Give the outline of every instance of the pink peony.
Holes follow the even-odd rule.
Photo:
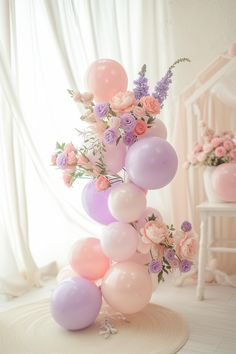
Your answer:
[[[200,152],[204,149],[203,148],[202,144],[198,143],[196,143],[193,149],[193,152],[196,153]]]
[[[145,110],[147,112],[152,115],[158,115],[156,114],[160,113],[160,104],[158,100],[152,96],[145,96],[140,99],[140,102]]]
[[[158,244],[162,242],[169,233],[167,228],[165,224],[159,221],[155,220],[156,221],[149,221],[145,224],[143,229],[140,230],[143,236],[142,237],[142,241],[145,243],[151,243]]]
[[[224,148],[228,151],[232,150],[234,146],[233,142],[230,140],[225,140],[223,144]]]
[[[196,238],[191,237],[191,234],[187,233],[185,233],[185,236],[177,242],[176,247],[176,254],[181,258],[187,259],[189,260],[193,260],[197,252],[198,248],[198,243],[196,239]]]
[[[69,153],[76,150],[73,144],[71,143],[67,144],[64,146],[64,152],[68,154]]]
[[[224,157],[226,153],[226,151],[224,147],[219,146],[219,148],[218,146],[215,150],[215,155],[218,157]]]
[[[230,152],[230,156],[235,162],[236,160],[236,148],[235,148],[231,150]]]
[[[136,101],[134,93],[130,91],[125,91],[127,92],[120,92],[118,93],[111,99],[110,104],[112,110],[116,112],[122,113],[126,112],[130,112],[134,107],[136,103]]]

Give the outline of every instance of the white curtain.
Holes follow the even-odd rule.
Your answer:
[[[0,0],[0,159],[1,163],[0,176],[0,293],[17,296],[28,290],[31,286],[41,286],[42,275],[52,275],[56,273],[55,259],[60,264],[66,263],[67,255],[71,245],[76,239],[85,235],[97,236],[100,226],[88,219],[81,206],[80,195],[84,184],[80,180],[73,189],[67,189],[63,184],[60,173],[50,166],[50,156],[56,141],[72,142],[77,145],[78,139],[75,129],[81,127],[79,108],[71,100],[66,90],[77,88],[85,90],[84,76],[89,63],[99,58],[112,58],[122,63],[129,75],[129,89],[142,64],[147,63],[151,89],[173,60],[171,56],[171,40],[168,47],[164,43],[168,38],[165,21],[167,17],[165,1],[125,0],[21,0]],[[159,193],[150,195],[150,203],[154,206],[160,206],[165,209],[165,198]],[[167,105],[165,119],[168,125]]]

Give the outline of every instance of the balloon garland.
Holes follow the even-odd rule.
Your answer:
[[[84,138],[83,144],[78,149],[71,143],[57,143],[55,152],[52,157],[52,164],[62,170],[64,183],[69,187],[79,178],[90,178],[82,193],[82,204],[87,214],[94,220],[104,225],[101,240],[91,237],[78,240],[72,248],[69,261],[70,266],[63,269],[58,275],[58,285],[52,296],[51,303],[52,316],[61,326],[69,330],[82,329],[92,324],[100,311],[102,299],[116,311],[126,314],[131,314],[141,310],[149,303],[152,293],[152,279],[151,274],[155,274],[159,283],[164,280],[164,275],[178,268],[180,272],[188,272],[192,267],[197,248],[197,240],[190,223],[186,221],[181,225],[181,230],[176,231],[172,225],[166,225],[160,212],[147,206],[146,195],[148,190],[162,188],[171,182],[177,170],[178,160],[173,146],[167,140],[167,130],[163,122],[157,117],[164,105],[175,66],[178,62],[190,61],[186,58],[180,58],[168,70],[166,74],[156,85],[152,94],[149,93],[148,81],[146,77],[146,64],[141,68],[138,79],[134,81],[134,91],[127,91],[128,80],[126,72],[120,63],[109,59],[98,60],[91,64],[87,72],[87,80],[89,92],[69,91],[74,101],[84,106],[85,112],[81,118],[89,127],[83,132],[79,132]]]

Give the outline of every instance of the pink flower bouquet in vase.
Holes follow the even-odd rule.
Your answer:
[[[100,312],[102,300],[118,313],[131,314],[141,311],[149,302],[153,289],[152,278],[157,283],[164,280],[165,275],[176,270],[182,273],[188,272],[193,266],[197,248],[197,241],[189,222],[184,222],[177,234],[173,225],[167,226],[160,213],[155,209],[147,207],[146,190],[161,188],[169,184],[174,177],[177,169],[178,161],[175,150],[167,140],[167,129],[158,117],[163,106],[171,80],[173,68],[177,63],[188,60],[184,58],[178,60],[168,70],[166,74],[156,85],[151,95],[149,90],[145,64],[141,69],[133,91],[127,91],[127,76],[120,64],[112,60],[99,60],[92,64],[88,72],[88,86],[92,93],[84,93],[68,90],[74,101],[84,106],[85,112],[80,119],[89,125],[84,131],[78,131],[84,142],[78,147],[71,143],[56,143],[56,149],[51,160],[53,165],[62,171],[65,186],[72,187],[75,181],[82,178],[89,179],[82,192],[82,204],[90,218],[104,225],[100,237],[81,238],[72,246],[69,271],[57,278],[63,280],[55,290],[51,303],[52,317],[63,327],[70,330],[82,329],[92,324]]]
[[[212,176],[219,165],[223,165],[229,163],[236,163],[236,144],[234,138],[236,137],[232,131],[226,131],[221,133],[217,133],[212,129],[208,128],[205,123],[201,121],[201,125],[203,129],[203,132],[201,136],[199,141],[195,143],[192,150],[189,154],[185,166],[187,169],[191,166],[195,167],[204,166],[203,176],[205,192],[208,200],[212,202],[220,202],[224,201],[221,196],[213,187]],[[222,170],[224,167],[221,167]]]

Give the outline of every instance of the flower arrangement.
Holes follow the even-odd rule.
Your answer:
[[[196,234],[193,232],[191,223],[184,221],[181,226],[181,230],[175,230],[173,225],[169,226],[164,223],[160,214],[158,217],[152,214],[144,225],[139,231],[140,237],[137,250],[141,253],[150,253],[150,261],[147,265],[150,273],[158,274],[158,282],[164,281],[164,275],[177,269],[184,273],[190,271],[194,261],[197,252],[198,244]]]
[[[88,128],[85,132],[78,131],[84,138],[84,144],[79,148],[75,148],[73,144],[57,143],[55,151],[51,159],[52,164],[63,170],[63,181],[69,188],[77,178],[97,178],[99,181],[97,185],[98,190],[102,190],[109,185],[122,179],[115,173],[117,169],[109,169],[109,162],[106,156],[111,149],[115,145],[119,148],[124,145],[128,148],[140,139],[152,135],[152,128],[159,126],[159,135],[162,139],[164,136],[161,127],[165,125],[158,118],[167,96],[174,68],[179,62],[190,61],[186,58],[180,58],[169,68],[166,74],[156,85],[153,94],[149,93],[148,79],[146,77],[146,65],[144,65],[139,73],[138,79],[134,81],[135,88],[131,91],[117,92],[108,102],[98,103],[94,103],[94,94],[86,92],[82,94],[78,91],[68,90],[74,101],[83,105],[85,109],[85,113],[81,116],[81,120],[89,124]]]
[[[94,322],[100,311],[103,298],[111,308],[123,314],[131,314],[142,310],[148,303],[152,294],[152,273],[157,275],[157,282],[164,281],[164,275],[177,269],[185,273],[191,270],[197,249],[197,239],[189,222],[183,222],[179,231],[174,230],[173,225],[167,226],[159,212],[155,209],[147,207],[146,194],[148,190],[161,188],[169,184],[174,177],[177,169],[178,161],[175,150],[166,140],[166,129],[163,123],[157,118],[167,96],[173,69],[177,63],[190,60],[182,57],[170,67],[165,76],[156,84],[153,94],[149,93],[148,81],[146,77],[146,65],[141,68],[138,79],[134,81],[135,86],[133,91],[127,91],[127,78],[123,67],[117,62],[110,60],[97,60],[88,71],[90,93],[68,90],[75,102],[83,105],[86,110],[81,119],[89,125],[85,131],[78,131],[83,138],[83,144],[78,149],[71,143],[57,143],[55,151],[51,159],[53,165],[62,170],[64,182],[69,188],[77,178],[86,178],[90,179],[82,191],[82,204],[87,214],[94,220],[104,225],[100,238],[90,237],[80,239],[73,245],[69,260],[71,272],[67,270],[66,274],[67,280],[60,283],[53,293],[51,304],[52,317],[63,327],[72,330],[84,329]],[[105,327],[105,334],[111,331]],[[59,274],[60,280],[66,277]]]
[[[224,163],[231,162],[236,162],[236,149],[235,136],[232,131],[226,131],[221,133],[217,133],[212,129],[208,128],[204,122],[201,122],[201,126],[203,127],[203,132],[201,136],[199,141],[194,144],[193,149],[189,154],[185,167],[187,168],[191,166],[199,166],[203,165],[208,166],[217,166]]]

